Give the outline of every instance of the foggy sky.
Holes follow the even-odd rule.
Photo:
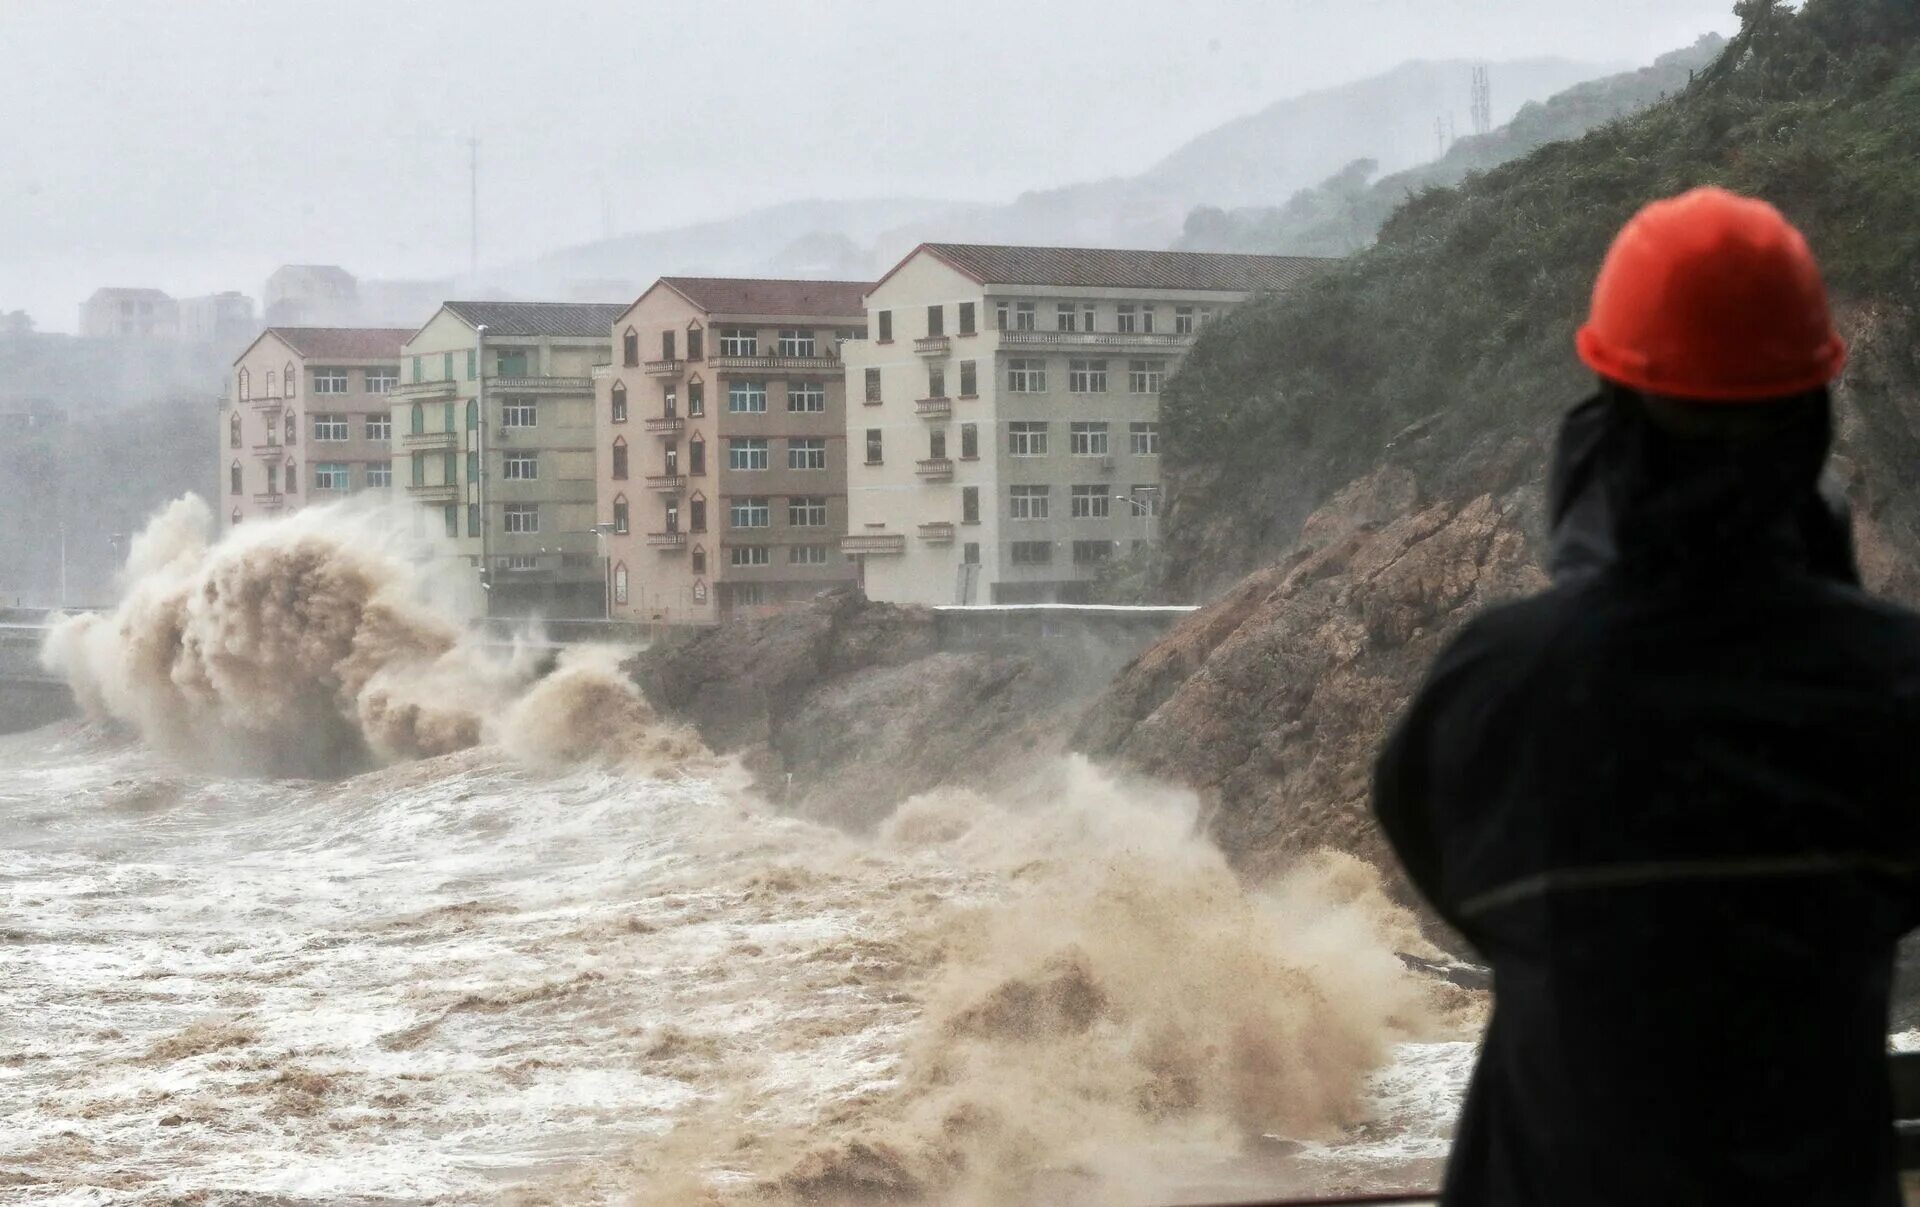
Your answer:
[[[632,0],[0,0],[0,311],[25,306],[46,330],[72,330],[78,302],[98,284],[155,285],[178,296],[235,287],[257,298],[264,275],[280,262],[337,262],[364,276],[447,276],[467,266],[467,136],[481,139],[481,262],[498,264],[614,232],[657,228],[803,197],[910,196],[989,201],[1072,181],[1133,173],[1202,130],[1287,96],[1380,72],[1410,58],[1560,56],[1639,65],[1710,30],[1733,33],[1732,0],[981,0],[960,4],[734,0],[721,6]]]

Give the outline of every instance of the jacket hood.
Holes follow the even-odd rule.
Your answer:
[[[1683,435],[1661,424],[1639,394],[1605,384],[1599,394],[1574,409],[1562,420],[1547,490],[1551,528],[1550,573],[1562,581],[1613,569],[1640,576],[1747,577],[1757,573],[1807,573],[1858,584],[1845,501],[1821,488],[1821,476],[1832,441],[1832,404],[1826,391],[1783,406],[1780,422],[1759,432],[1736,435]]]

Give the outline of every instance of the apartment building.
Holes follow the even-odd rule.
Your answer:
[[[179,335],[179,302],[159,289],[139,287],[104,287],[97,290],[81,305],[78,330],[82,336],[98,337],[172,339]]]
[[[728,616],[774,609],[851,580],[854,568],[839,548],[847,529],[847,408],[840,345],[861,335],[866,282],[665,277],[619,314],[611,326],[617,355],[598,380],[598,478],[607,557],[610,614],[651,623],[708,625]]]
[[[850,403],[849,530],[843,548],[858,559],[861,579],[872,599],[919,604],[1061,602],[1081,600],[1108,561],[1158,537],[1161,506],[1159,395],[1204,324],[1253,294],[1292,289],[1331,261],[1298,257],[929,243],[919,246],[872,288],[866,299],[868,337],[844,347]]]
[[[227,528],[252,518],[337,499],[366,490],[386,490],[391,480],[391,447],[387,393],[398,383],[401,349],[412,332],[408,329],[273,327],[260,334],[235,361],[217,425],[226,505],[220,508]]]
[[[420,506],[415,525],[449,556],[463,562],[470,604],[478,613],[562,618],[604,615],[604,574],[596,550],[594,372],[611,357],[610,328],[624,304],[450,301],[404,343],[400,361],[402,380],[389,397],[393,438],[393,473],[405,496]]]

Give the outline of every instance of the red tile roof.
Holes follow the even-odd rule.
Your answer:
[[[874,283],[849,281],[668,276],[660,280],[712,315],[780,315],[857,318],[864,316],[864,296]]]
[[[399,359],[403,346],[414,333],[412,328],[277,327],[268,327],[268,332],[275,335],[304,357],[329,357],[345,359]]]
[[[1338,261],[1331,258],[1162,251],[941,243],[924,243],[906,258],[925,250],[983,285],[1041,285],[1096,288],[1147,288],[1237,292],[1280,291],[1299,285]]]

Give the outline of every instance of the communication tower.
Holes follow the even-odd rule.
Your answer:
[[[1485,135],[1492,130],[1492,113],[1489,70],[1485,65],[1472,68],[1471,109],[1472,123],[1475,135]]]

